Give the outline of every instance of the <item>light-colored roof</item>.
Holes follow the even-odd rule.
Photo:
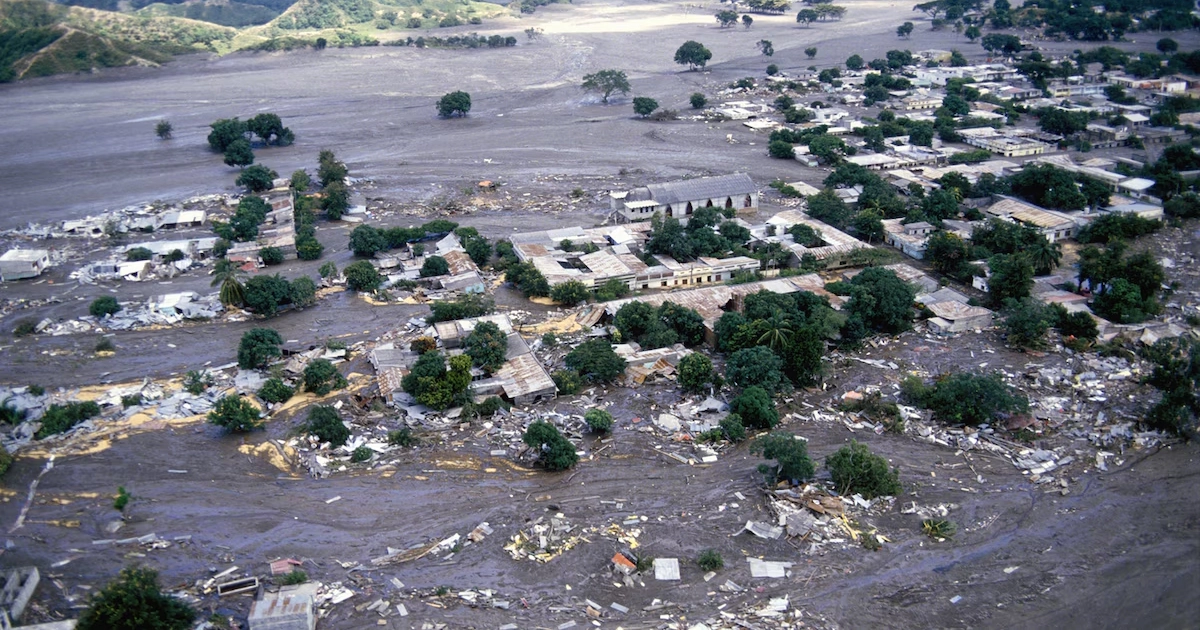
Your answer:
[[[945,301],[924,305],[937,316],[949,321],[953,321],[978,317],[992,316],[992,311],[982,307],[972,306],[956,301]]]
[[[18,248],[7,251],[0,257],[0,261],[9,262],[36,262],[49,255],[49,251],[44,249],[20,249]]]
[[[1152,187],[1155,183],[1153,180],[1135,177],[1120,182],[1119,186],[1128,190],[1143,191],[1147,190]]]
[[[645,200],[652,199],[660,204],[669,204],[737,195],[743,195],[757,192],[757,188],[749,176],[743,173],[735,173],[729,175],[689,179],[650,185],[632,190],[627,199]]]
[[[554,381],[531,352],[514,357],[509,360],[496,372],[495,376],[504,380],[502,386],[506,396],[513,399],[532,394],[543,393],[553,393],[557,390]]]

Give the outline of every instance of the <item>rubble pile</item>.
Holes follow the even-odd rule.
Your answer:
[[[545,564],[583,542],[590,542],[581,530],[561,513],[557,513],[548,519],[544,517],[539,517],[510,538],[510,542],[503,548],[516,560],[531,559]]]

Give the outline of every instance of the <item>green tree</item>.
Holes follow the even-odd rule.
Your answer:
[[[285,259],[285,256],[282,250],[277,247],[269,246],[262,248],[259,252],[259,257],[264,265],[269,266],[275,266],[283,263]]]
[[[1194,440],[1196,436],[1197,419],[1200,415],[1200,343],[1185,335],[1174,339],[1159,340],[1145,352],[1145,357],[1154,364],[1153,372],[1145,381],[1161,392],[1161,398],[1149,411],[1145,421],[1152,427],[1169,431]]]
[[[569,280],[569,281],[558,284],[551,288],[550,296],[555,302],[569,307],[586,301],[591,294],[587,286],[578,280]]]
[[[860,70],[864,68],[866,64],[861,56],[857,54],[852,54],[845,62],[846,67],[850,70]]]
[[[816,468],[807,453],[807,443],[791,434],[783,432],[774,432],[761,438],[754,443],[751,449],[753,453],[762,455],[764,459],[776,461],[776,465],[760,464],[758,469],[764,476],[767,483],[772,486],[781,481],[802,482],[813,478]]]
[[[808,59],[814,59],[818,51],[817,47],[809,47],[804,49],[804,52]]]
[[[1030,297],[1019,300],[1009,298],[1004,303],[1004,327],[1008,343],[1018,348],[1027,349],[1038,349],[1044,347],[1046,334],[1057,318],[1055,312]]]
[[[636,114],[644,118],[648,116],[658,108],[658,103],[655,99],[647,97],[635,97],[633,100],[633,108]]]
[[[237,118],[223,119],[213,122],[210,126],[212,130],[206,139],[214,152],[223,153],[237,140],[245,140],[248,130],[245,123]]]
[[[340,389],[348,385],[346,380],[331,362],[325,359],[314,359],[307,364],[303,372],[303,382],[306,391],[311,392],[318,396],[324,396],[335,389]]]
[[[291,288],[287,280],[277,274],[272,276],[262,275],[250,279],[245,285],[245,294],[244,301],[246,308],[266,317],[271,317],[275,315],[280,307],[290,302]]]
[[[784,385],[783,364],[781,359],[768,348],[761,346],[755,346],[739,350],[730,355],[726,363],[726,380],[735,386],[743,388],[758,387],[773,392],[778,391]]]
[[[1006,299],[1014,299],[1018,300],[1028,297],[1032,291],[1034,274],[1032,265],[1029,261],[1028,257],[1022,254],[1000,255],[992,256],[988,261],[991,274],[988,279],[988,294],[990,304],[995,307],[1003,306]]]
[[[707,63],[712,57],[712,53],[703,45],[695,41],[689,40],[680,46],[675,53],[674,58],[676,64],[689,66],[689,69],[694,70],[698,68],[704,68]]]
[[[607,103],[610,97],[615,91],[624,94],[628,94],[631,88],[625,72],[621,70],[605,69],[584,76],[581,88],[586,91],[601,93],[603,102]]]
[[[294,135],[292,131],[283,125],[279,116],[273,113],[265,112],[256,115],[247,121],[247,129],[262,139],[264,143],[269,145],[286,146],[294,143]]]
[[[274,180],[277,176],[276,172],[262,165],[252,165],[242,171],[235,181],[236,185],[245,187],[249,192],[254,193],[262,192],[272,188]]]
[[[243,334],[239,343],[238,354],[238,366],[244,369],[261,369],[267,367],[273,359],[281,357],[282,352],[280,347],[283,343],[283,339],[277,331],[267,328],[254,328]]]
[[[1187,192],[1182,194],[1176,195],[1167,200],[1164,205],[1164,213],[1171,217],[1184,218],[1195,218],[1200,217],[1200,196],[1193,192]]]
[[[778,413],[770,396],[765,389],[755,386],[747,388],[736,398],[732,402],[730,406],[731,413],[738,415],[745,426],[750,428],[769,429],[775,426],[779,421]]]
[[[531,263],[527,262],[510,265],[505,272],[505,279],[511,283],[527,297],[544,297],[550,295],[550,286],[543,274]]]
[[[490,374],[498,370],[505,363],[507,352],[507,337],[495,323],[485,321],[477,323],[474,329],[464,340],[464,352],[471,358],[474,365],[480,367]]]
[[[574,445],[562,435],[554,425],[544,421],[539,421],[532,422],[523,435],[522,439],[527,445],[538,453],[538,463],[550,470],[555,471],[566,470],[572,467],[579,461]]]
[[[981,36],[982,32],[980,28],[976,25],[970,25],[965,29],[964,34],[968,37],[969,41],[973,42]]]
[[[290,282],[290,301],[296,308],[301,308],[313,305],[316,301],[316,283],[310,278],[306,276],[302,276]]]
[[[759,41],[756,45],[764,56],[773,56],[774,50],[772,41],[763,39]]]
[[[798,12],[796,19],[797,23],[804,24],[806,27],[819,18],[819,15],[815,9],[803,9]],[[809,59],[815,58],[816,48],[812,48],[806,48],[805,52]],[[807,54],[811,50],[813,54]]]
[[[75,627],[79,630],[189,630],[192,626],[197,613],[188,604],[160,591],[157,572],[147,568],[130,567],[122,570],[118,579],[110,583],[92,597]]]
[[[909,38],[914,29],[913,23],[909,22],[904,22],[901,26],[897,27],[896,32],[899,37],[905,38]]]
[[[229,166],[246,167],[254,162],[254,155],[249,142],[243,138],[234,141],[228,146],[224,152],[224,163]]]
[[[1117,277],[1102,292],[1095,296],[1092,306],[1096,313],[1112,321],[1123,324],[1139,323],[1149,318],[1152,314],[1136,285],[1122,277]]]
[[[289,185],[292,190],[298,194],[306,192],[311,187],[312,183],[311,178],[306,171],[302,169],[298,169],[292,173],[289,181]]]
[[[691,95],[690,99],[690,103],[693,109],[703,109],[707,103],[707,100],[703,93],[696,92]]]
[[[466,116],[472,106],[470,94],[462,91],[455,91],[446,94],[438,100],[437,107],[439,115],[444,118],[448,118],[454,116]]]
[[[126,260],[131,262],[152,260],[153,256],[153,252],[147,248],[143,247],[135,247],[126,251]]]
[[[371,263],[365,260],[360,260],[346,266],[343,271],[349,290],[364,292],[374,291],[382,283],[383,278]]]
[[[625,371],[626,361],[615,353],[610,343],[606,340],[597,338],[586,341],[578,346],[565,356],[565,362],[567,367],[579,373],[582,378],[591,383],[607,383],[612,381]]]
[[[1028,402],[1025,397],[1005,384],[998,374],[978,374],[970,372],[959,372],[937,380],[925,404],[934,412],[935,418],[949,424],[965,424],[974,426],[995,420],[1000,414],[1022,412],[1028,408]]]
[[[593,432],[602,433],[607,433],[611,430],[614,420],[612,415],[605,410],[593,408],[588,410],[584,416],[585,421]]]
[[[256,395],[266,403],[282,403],[292,398],[294,394],[294,389],[288,385],[281,379],[276,377],[272,377],[265,382]]]
[[[990,52],[1000,52],[1007,56],[1011,56],[1023,50],[1023,46],[1017,36],[994,33],[992,33],[983,37],[981,42],[984,49]]]
[[[324,187],[321,206],[329,220],[339,220],[349,208],[350,193],[346,185],[341,181],[334,181]]]
[[[164,119],[157,122],[155,128],[155,132],[158,137],[163,140],[167,140],[172,138],[173,130],[173,125],[168,120]]]
[[[715,17],[721,28],[724,28],[736,25],[738,19],[738,15],[736,11],[728,10],[724,10],[715,14]]]
[[[446,275],[450,272],[448,263],[442,256],[432,255],[426,258],[419,272],[421,278],[433,277]]]
[[[351,436],[350,430],[341,419],[336,409],[330,406],[315,406],[309,413],[305,429],[309,433],[315,436],[322,442],[329,442],[334,448],[344,445]]]
[[[866,328],[889,334],[895,334],[908,329],[916,290],[910,285],[899,279],[893,271],[880,267],[868,267],[854,277],[850,282],[850,300],[846,303],[845,311],[851,320],[857,319]]]
[[[1165,54],[1172,54],[1178,50],[1178,44],[1175,40],[1168,38],[1162,38],[1157,41],[1156,48],[1161,52]]]
[[[331,150],[326,149],[320,151],[318,159],[318,178],[323,188],[337,182],[343,183],[348,174],[348,170],[345,164],[337,159]]]
[[[1052,243],[1043,235],[1039,234],[1037,239],[1030,243],[1025,251],[1034,270],[1035,275],[1048,275],[1057,267],[1062,258],[1062,252],[1060,243]]]
[[[867,446],[852,440],[850,444],[845,446],[826,458],[826,468],[830,470],[832,480],[839,493],[845,496],[857,493],[868,499],[883,496],[893,496],[901,493],[901,486],[898,480],[898,470],[889,467],[887,460],[880,456],[873,454]]]
[[[679,385],[686,391],[694,393],[700,393],[706,390],[714,380],[715,375],[712,362],[707,356],[699,352],[694,352],[680,359],[676,372]]]
[[[100,318],[117,313],[123,308],[114,296],[103,296],[93,300],[89,306],[89,312],[93,317]]]
[[[245,272],[231,261],[223,259],[215,263],[213,278],[210,286],[220,286],[219,297],[221,303],[227,306],[243,306],[245,298],[245,288],[239,279]]]
[[[208,422],[215,425],[223,427],[226,431],[235,433],[252,431],[262,427],[259,411],[251,402],[238,395],[227,395],[219,399],[207,416]]]
[[[349,247],[356,256],[367,258],[371,257],[376,253],[387,249],[387,240],[381,231],[371,225],[360,224],[351,231],[349,239]]]

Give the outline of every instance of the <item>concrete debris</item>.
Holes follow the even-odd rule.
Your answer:
[[[509,544],[503,548],[516,560],[531,559],[544,563],[548,562],[585,541],[576,527],[562,514],[558,513],[548,519],[540,517],[512,537]]]
[[[655,558],[653,563],[655,579],[662,581],[677,581],[681,579],[679,561],[677,558]]]
[[[788,570],[792,567],[794,563],[783,561],[768,561],[752,557],[747,559],[750,567],[751,576],[757,578],[783,578],[788,577],[790,573]]]
[[[778,539],[783,533],[783,528],[756,521],[747,521],[742,531],[750,533],[758,537],[766,539]]]

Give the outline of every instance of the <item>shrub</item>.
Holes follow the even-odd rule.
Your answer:
[[[282,575],[279,579],[279,583],[282,585],[297,585],[306,583],[308,581],[308,577],[307,573],[299,569],[294,569],[286,574]]]
[[[345,426],[338,413],[333,407],[325,406],[317,406],[310,411],[306,426],[306,432],[316,436],[322,442],[327,442],[336,447],[344,445],[351,435],[350,430]]]
[[[541,338],[541,340],[543,347],[550,348],[555,347],[558,343],[558,339],[556,335],[552,332],[546,332]]]
[[[142,261],[147,261],[153,259],[153,252],[147,248],[143,247],[136,247],[126,251],[126,260],[131,262]]]
[[[96,353],[115,352],[115,346],[110,337],[103,337],[98,340],[93,350]]]
[[[11,455],[3,445],[0,445],[0,478],[2,478],[9,468],[14,460],[13,456]]]
[[[282,381],[282,379],[273,377],[267,380],[263,385],[258,392],[259,398],[268,403],[283,403],[290,399],[294,394],[294,389]]]
[[[582,386],[582,380],[577,372],[573,370],[560,370],[554,372],[551,376],[560,394],[571,395],[578,393]]]
[[[839,493],[845,495],[857,493],[868,499],[880,496],[893,496],[899,494],[901,490],[897,471],[889,468],[886,460],[882,457],[871,453],[867,446],[853,441],[826,458],[826,466]]]
[[[713,380],[714,374],[712,362],[707,356],[699,352],[695,352],[683,358],[679,363],[677,369],[677,382],[685,391],[697,393],[704,391]]]
[[[602,433],[606,433],[610,431],[613,425],[613,416],[608,412],[601,409],[590,409],[585,414],[584,418],[589,427],[593,432]]]
[[[572,280],[555,285],[551,288],[550,295],[551,299],[562,305],[570,307],[582,302],[586,302],[590,294],[589,288],[581,282],[576,280]]]
[[[161,592],[157,580],[157,573],[151,569],[132,567],[123,570],[117,580],[109,584],[91,598],[88,607],[81,616],[76,626],[77,630],[186,630],[191,628],[196,615],[195,611],[187,604],[167,594]]]
[[[41,396],[45,394],[45,390],[42,386],[34,384],[28,385],[28,393],[33,396]]]
[[[14,337],[23,337],[35,333],[37,325],[36,321],[30,318],[25,318],[17,321],[12,332]]]
[[[444,321],[477,317],[490,313],[494,308],[494,302],[489,298],[475,294],[467,294],[453,300],[446,300],[434,302],[431,306],[431,314],[426,319],[431,324]]]
[[[703,571],[716,571],[722,569],[724,565],[723,559],[718,551],[711,549],[701,551],[697,559],[697,564]]]
[[[350,461],[353,463],[360,463],[369,461],[373,456],[373,451],[365,446],[362,446],[355,448],[351,454]]]
[[[771,429],[778,423],[779,417],[769,393],[758,387],[749,387],[742,394],[735,398],[730,406],[731,412],[738,415],[745,426],[760,429]]]
[[[419,272],[420,277],[425,278],[445,275],[449,273],[449,267],[448,263],[443,257],[434,255],[426,258]]]
[[[703,109],[707,103],[707,99],[704,94],[697,92],[691,95],[689,100],[693,109]]]
[[[318,260],[322,255],[325,247],[314,237],[309,236],[298,238],[296,244],[298,258],[305,261]]]
[[[103,296],[94,300],[89,307],[89,313],[96,318],[102,318],[107,315],[111,315],[119,312],[122,308],[114,296]]]
[[[123,486],[118,486],[118,491],[113,504],[115,510],[123,511],[132,497]]]
[[[944,423],[975,426],[992,420],[1000,414],[1024,411],[1028,406],[1027,398],[1008,387],[997,374],[984,375],[965,372],[951,375],[940,379],[925,398],[925,405],[932,410],[936,418]]]
[[[320,396],[324,396],[334,390],[342,388],[348,384],[346,380],[331,362],[325,359],[316,359],[309,362],[303,373],[303,379],[305,390]]]
[[[93,401],[71,402],[62,405],[53,405],[46,410],[41,420],[42,427],[36,432],[34,437],[39,440],[54,435],[68,431],[73,427],[95,416],[99,415],[100,411],[99,405]]]
[[[922,521],[922,528],[923,532],[932,538],[939,539],[946,539],[951,537],[957,532],[957,526],[953,521],[942,519],[926,519]]]
[[[220,399],[208,415],[208,422],[224,428],[230,432],[248,432],[261,428],[262,424],[259,415],[259,411],[252,403],[238,395],[226,395]]]
[[[284,261],[284,253],[280,248],[274,247],[265,247],[258,252],[264,265],[271,266],[282,264]]]
[[[207,372],[192,370],[185,374],[183,382],[183,389],[188,392],[194,395],[200,395],[209,387],[213,384],[213,377]]]
[[[783,361],[766,346],[755,346],[735,351],[729,358],[726,364],[726,379],[735,386],[745,388],[756,387],[771,392],[778,391],[784,382],[783,367]]]
[[[544,421],[534,421],[527,429],[523,435],[522,439],[528,446],[538,452],[538,463],[552,471],[566,470],[574,466],[579,461],[574,445],[559,433],[558,429],[553,425]]]
[[[369,261],[361,260],[350,264],[343,271],[343,275],[346,280],[348,288],[353,291],[365,292],[375,290],[382,283],[383,278]]]
[[[1007,341],[1015,347],[1025,349],[1037,349],[1045,346],[1045,335],[1056,318],[1054,311],[1031,298],[1016,300],[1010,298],[1005,300],[1004,307],[1004,326]]]
[[[121,397],[121,403],[123,408],[127,408],[141,405],[143,401],[142,393],[133,393],[135,394],[126,395]]]
[[[259,369],[267,366],[271,360],[281,356],[281,351],[279,347],[284,341],[277,331],[267,328],[255,328],[244,333],[239,343],[238,356],[238,366],[244,369]]]
[[[393,446],[408,447],[414,446],[418,444],[419,440],[408,427],[395,430],[389,431],[388,436],[388,443]]]
[[[624,372],[626,365],[626,361],[615,353],[610,343],[604,339],[591,339],[579,345],[566,356],[565,361],[567,367],[577,372],[584,380],[594,383],[604,383],[611,382]]]
[[[881,423],[889,432],[898,433],[903,433],[904,427],[904,422],[899,409],[896,403],[882,400],[882,395],[878,391],[868,393],[860,400],[848,400],[842,404],[841,409],[850,412],[860,412],[868,419],[874,422]]]
[[[733,443],[740,443],[746,439],[746,431],[741,418],[738,414],[729,414],[726,418],[722,419],[719,424],[719,429],[727,440]]]
[[[768,485],[773,485],[781,481],[791,481],[800,482],[811,479],[814,475],[815,468],[807,453],[807,443],[790,434],[782,432],[775,432],[761,438],[753,444],[752,453],[761,454],[765,459],[777,461],[776,465],[760,464],[757,469],[763,475]]]
[[[12,425],[18,424],[24,420],[28,412],[23,409],[18,409],[10,404],[11,400],[4,400],[0,407],[0,422]]]

